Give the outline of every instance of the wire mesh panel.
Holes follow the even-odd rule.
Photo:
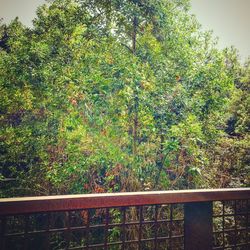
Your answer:
[[[213,249],[219,249],[250,250],[250,200],[234,200],[232,201],[218,201],[214,202],[213,211],[213,232],[214,238],[213,245]]]
[[[171,204],[167,205],[158,205],[110,208],[90,209],[61,212],[57,212],[1,217],[1,224],[2,250],[21,249],[75,249],[112,249],[116,250],[121,249],[139,249],[143,250],[152,249],[174,249],[179,250],[184,249],[183,240],[184,217],[182,204]]]

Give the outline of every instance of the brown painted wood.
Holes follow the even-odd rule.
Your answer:
[[[134,192],[124,193],[114,193],[92,194],[79,195],[47,196],[34,197],[12,198],[8,198],[0,199],[0,215],[7,215],[56,211],[67,211],[80,209],[113,207],[126,206],[148,205],[153,204],[166,204],[181,203],[200,202],[222,200],[250,199],[250,188],[242,188],[238,189],[215,189],[209,190],[205,189],[201,190],[191,190],[169,191]]]
[[[212,208],[212,202],[197,202],[195,203],[188,203],[184,204],[184,247],[185,250],[212,250],[213,235]]]

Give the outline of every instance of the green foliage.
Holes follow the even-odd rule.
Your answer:
[[[235,84],[236,88],[232,95],[227,113],[228,115],[227,121],[225,125],[225,130],[226,134],[222,137],[218,139],[215,148],[209,150],[209,156],[212,160],[212,166],[213,166],[207,174],[207,181],[214,186],[224,187],[231,186],[229,187],[249,186],[250,176],[249,177],[250,161],[249,157],[250,147],[250,119],[249,121],[250,94],[249,90],[250,76],[249,59],[242,69],[235,61],[235,53],[230,54],[228,57],[228,64],[230,65],[231,71],[235,77]],[[210,179],[212,175],[214,179]]]
[[[106,192],[198,187],[204,185],[203,179],[207,179],[207,171],[214,162],[209,152],[224,139],[223,127],[230,114],[234,120],[233,132],[245,134],[249,124],[247,119],[249,98],[245,88],[236,86],[237,74],[242,76],[242,83],[249,80],[248,73],[240,73],[235,69],[237,62],[230,51],[219,51],[210,33],[203,33],[194,17],[188,13],[189,0],[149,1],[104,1],[56,0],[38,9],[33,28],[27,29],[16,19],[9,26],[2,25],[0,31],[2,44],[0,48],[1,130],[0,138],[1,164],[1,179],[14,178],[14,183],[6,184],[0,196],[36,194]],[[245,101],[241,105],[241,97]]]

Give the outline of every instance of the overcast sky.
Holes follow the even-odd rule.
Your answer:
[[[219,47],[222,48],[233,45],[239,50],[242,60],[250,56],[250,0],[191,0],[191,6],[192,4],[191,13],[196,15],[198,20],[202,25],[204,30],[213,30],[215,36],[219,37]],[[23,24],[30,26],[32,22],[31,21],[35,16],[35,11],[37,7],[45,2],[45,0],[0,0],[0,17],[4,18],[4,22],[8,23],[9,21],[18,16]]]

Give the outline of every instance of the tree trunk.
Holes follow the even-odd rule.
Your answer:
[[[157,164],[156,162],[158,169],[159,169],[158,174],[156,177],[155,184],[155,189],[159,183],[160,177],[164,164],[164,162],[165,158],[163,154],[164,146],[164,141],[165,139],[163,134],[161,131],[160,138],[160,146],[157,158]]]
[[[140,85],[137,81],[135,84],[134,97],[134,107],[133,126],[133,155],[136,155],[137,153],[138,135],[138,123],[139,101],[138,92]],[[136,41],[138,22],[137,17],[134,17],[133,21],[133,25],[132,44],[132,49],[134,56],[136,53]]]

